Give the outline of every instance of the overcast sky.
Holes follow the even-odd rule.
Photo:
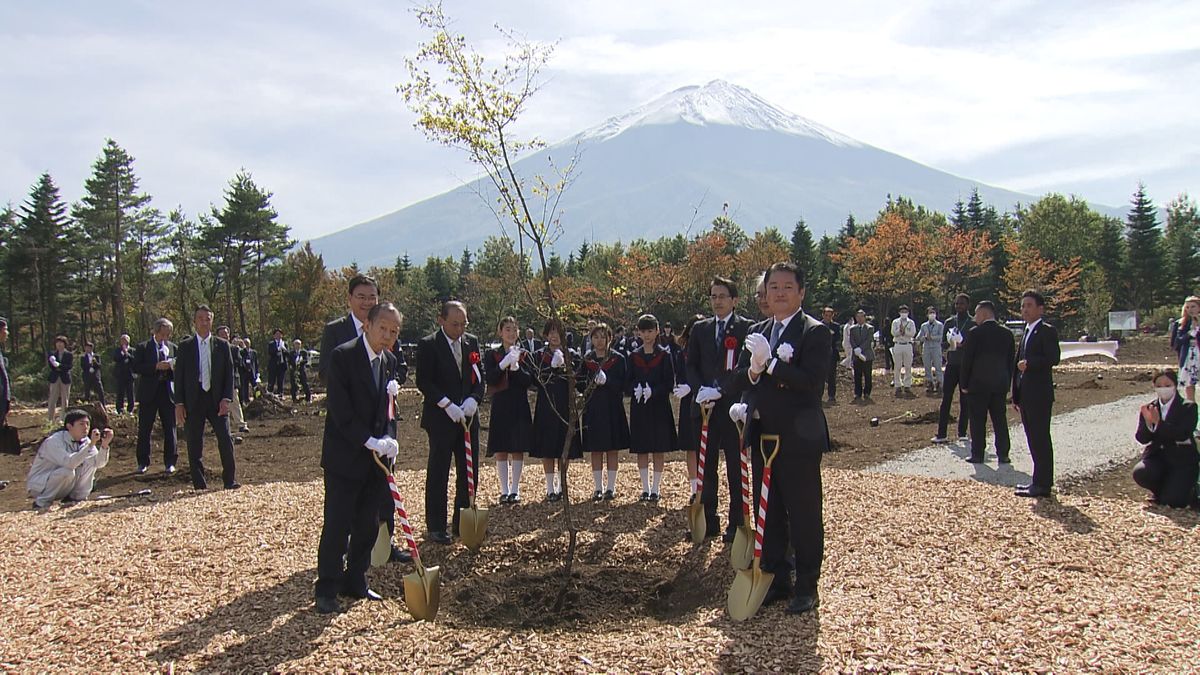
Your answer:
[[[865,142],[974,180],[1037,194],[1057,190],[1119,207],[1142,179],[1159,204],[1200,184],[1200,2],[1070,0],[1051,2],[711,2],[663,0],[543,1],[446,0],[445,7],[462,31],[489,53],[500,48],[493,23],[517,29],[533,40],[559,41],[545,84],[521,126],[553,143],[680,86],[721,78],[748,88],[767,100]],[[404,76],[403,60],[422,38],[406,2],[290,0],[175,2],[13,1],[0,4],[0,200],[21,203],[41,171],[50,170],[68,200],[76,200],[107,136],[133,154],[143,187],[164,211],[180,204],[191,215],[221,201],[225,184],[242,166],[275,195],[273,203],[297,238],[311,238],[382,215],[460,184],[474,172],[461,156],[425,141],[393,88]]]

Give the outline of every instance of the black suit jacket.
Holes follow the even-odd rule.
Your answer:
[[[286,345],[281,346],[273,340],[268,343],[268,363],[271,367],[272,371],[286,368],[287,362],[287,349]]]
[[[973,394],[1005,393],[1009,390],[1014,364],[1014,336],[1010,330],[993,320],[978,325],[967,334],[962,344],[961,388]]]
[[[1139,412],[1137,430],[1135,436],[1137,441],[1147,446],[1145,450],[1147,456],[1181,445],[1190,447],[1194,454],[1196,447],[1194,435],[1198,421],[1197,405],[1186,400],[1177,394],[1174,399],[1166,417],[1162,418],[1162,405],[1156,397],[1153,403],[1159,408],[1160,422],[1152,432]]]
[[[347,314],[326,324],[323,330],[320,348],[321,358],[318,365],[318,375],[323,381],[328,377],[329,361],[326,357],[338,346],[358,338],[358,332],[351,314]],[[392,353],[397,358],[396,377],[399,384],[403,384],[407,381],[408,365],[401,349],[399,339],[392,347]]]
[[[477,403],[482,404],[484,391],[482,357],[476,337],[465,332],[461,338],[462,367],[460,372],[444,332],[440,329],[421,339],[418,345],[416,383],[424,398],[421,427],[429,431],[445,431],[456,426],[437,404],[443,398],[448,398],[452,403],[461,405],[467,397],[474,398]],[[477,365],[477,370],[472,368],[472,361]]]
[[[701,386],[718,387],[725,394],[730,381],[736,372],[737,364],[742,354],[745,337],[752,324],[750,320],[734,313],[727,322],[719,339],[716,335],[717,319],[712,317],[699,321],[693,325],[688,342],[685,368],[687,382],[693,393],[698,393]],[[727,338],[733,338],[733,369],[726,369],[727,349],[724,344]],[[737,400],[732,395],[724,395],[717,402],[717,409],[725,410]],[[692,417],[701,417],[700,405],[693,402],[690,413]]]
[[[0,423],[4,423],[10,410],[11,390],[11,385],[8,373],[7,364],[7,357],[0,351]]]
[[[59,359],[57,352],[52,351],[47,354],[47,364],[49,357],[55,356],[59,364],[57,367],[50,366],[49,378],[49,382],[53,383],[57,381],[67,384],[71,384],[71,372],[73,361],[73,354],[69,351],[64,351]]]
[[[534,338],[531,345],[530,340],[522,339],[518,343],[521,349],[530,353],[531,354],[535,353],[543,347],[544,343],[541,339]]]
[[[189,410],[196,406],[205,394],[201,388],[200,376],[199,343],[195,335],[183,339],[178,347],[175,371],[176,401],[185,405]],[[233,401],[233,360],[229,343],[223,339],[210,334],[211,366],[209,395],[214,409],[221,399]]]
[[[90,357],[86,352],[81,357],[81,370],[84,376],[85,380],[92,379],[97,380],[101,379],[101,366],[99,353],[93,352]]]
[[[373,375],[365,343],[362,337],[339,345],[321,359],[330,361],[326,403],[327,413],[323,437],[321,465],[327,472],[355,480],[365,480],[374,472],[382,477],[371,456],[372,452],[364,445],[369,438],[386,436],[388,426],[388,398],[385,386],[380,387]],[[381,354],[381,368],[384,382],[395,377],[396,360],[394,355],[386,351]]]
[[[1033,406],[1044,405],[1054,400],[1052,368],[1060,362],[1060,350],[1058,334],[1053,326],[1042,320],[1036,326],[1027,339],[1019,343],[1016,361],[1026,360],[1026,369],[1023,373],[1014,365],[1012,373],[1012,398],[1014,404],[1027,404]]]
[[[828,426],[819,398],[831,364],[830,354],[832,334],[823,323],[800,311],[791,320],[782,333],[773,356],[777,357],[778,347],[788,343],[793,347],[793,356],[789,363],[777,358],[773,367],[768,363],[769,372],[764,371],[756,383],[751,383],[749,376],[749,352],[743,349],[737,371],[730,384],[733,393],[744,392],[747,405],[748,434],[754,434],[760,421],[752,419],[755,412],[769,420],[775,430],[783,426],[786,437],[781,440],[793,448],[783,448],[781,452],[826,452],[829,447]],[[761,333],[769,339],[775,319],[768,319],[752,326],[748,333]]]
[[[159,383],[171,383],[174,378],[174,370],[159,371],[155,368],[159,361],[156,340],[152,338],[137,346],[132,364],[133,371],[139,375],[137,389],[137,400],[139,404],[153,404],[160,390]],[[167,341],[168,358],[177,356],[177,348],[174,342]],[[176,399],[169,386],[162,388],[170,403],[174,403]]]
[[[114,374],[119,382],[124,382],[133,377],[133,364],[136,358],[136,345],[131,345],[127,351],[123,354],[119,346],[113,349],[112,354],[112,359],[114,366]]]

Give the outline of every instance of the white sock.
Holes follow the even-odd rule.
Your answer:
[[[662,471],[654,471],[653,476],[653,488],[651,491],[652,494],[660,494],[661,480],[663,473]]]
[[[697,479],[693,478],[690,482],[691,492],[693,495],[701,490],[701,482]]]
[[[602,480],[603,472],[602,470],[593,470],[592,473],[593,473],[594,487],[595,491],[599,492],[603,490]]]
[[[523,460],[511,460],[512,468],[511,489],[511,494],[518,495],[520,494],[520,483],[523,464]]]
[[[509,482],[509,463],[507,459],[497,461],[497,467],[499,472],[500,492],[501,495],[506,495],[510,493]]]
[[[615,492],[616,479],[617,475],[617,469],[609,469],[607,473],[608,483],[608,490]]]
[[[554,483],[555,475],[552,473],[545,474],[546,488],[547,494],[552,494],[555,492],[554,487]]]
[[[643,492],[650,493],[649,472],[649,467],[639,467],[639,473],[643,489]]]

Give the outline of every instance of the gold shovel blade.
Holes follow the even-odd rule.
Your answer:
[[[732,566],[736,570],[746,570],[750,568],[753,560],[754,544],[754,530],[748,525],[739,525],[735,532],[735,536],[730,553]]]
[[[688,523],[691,540],[694,544],[699,544],[703,542],[707,528],[707,524],[702,502],[698,494],[693,496],[693,501],[689,504],[687,512]]]
[[[375,543],[372,549],[370,563],[372,567],[378,567],[386,565],[390,561],[391,547],[391,537],[386,522],[381,522]]]
[[[478,551],[485,539],[488,520],[489,510],[476,507],[469,507],[460,509],[459,533],[462,541],[467,548],[472,551]]]
[[[440,568],[436,566],[405,575],[403,581],[405,601],[409,611],[414,619],[430,621],[434,620],[438,611],[440,602]]]
[[[774,573],[765,572],[755,563],[750,569],[738,570],[729,592],[727,607],[731,618],[737,621],[744,621],[755,615],[761,606],[774,578]]]

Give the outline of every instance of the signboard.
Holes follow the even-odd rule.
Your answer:
[[[1138,326],[1137,311],[1112,311],[1108,313],[1108,323],[1110,332],[1119,331],[1136,331]]]

